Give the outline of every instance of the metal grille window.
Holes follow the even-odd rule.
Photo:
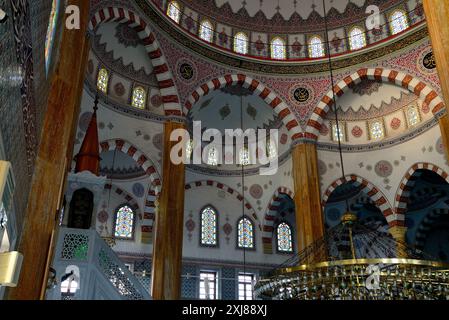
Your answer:
[[[216,300],[218,295],[217,276],[217,272],[211,271],[202,271],[201,270],[200,275],[199,298],[202,300]]]

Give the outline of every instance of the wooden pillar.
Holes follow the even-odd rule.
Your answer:
[[[324,221],[322,211],[320,196],[319,178],[317,162],[317,152],[316,145],[311,143],[303,143],[295,146],[292,151],[293,161],[293,174],[295,189],[295,202],[298,246],[298,250],[301,251],[324,235]]]
[[[449,0],[424,0],[423,4],[427,22],[428,29],[433,48],[433,52],[437,67],[446,108],[449,106],[449,42]],[[448,159],[449,159],[449,116],[446,112],[439,121],[443,141]]]
[[[17,299],[36,300],[40,298],[41,288],[45,280],[47,257],[49,253],[52,233],[56,225],[56,215],[61,194],[61,184],[65,182],[66,170],[66,160],[71,163],[71,155],[67,155],[73,138],[72,129],[76,124],[79,114],[79,98],[82,93],[83,84],[89,47],[89,41],[86,36],[89,16],[89,2],[82,0],[69,0],[67,5],[77,5],[80,9],[81,28],[77,30],[69,30],[64,27],[60,50],[60,58],[51,81],[48,103],[41,135],[40,143],[27,208],[27,212],[19,248],[24,257],[20,278],[17,288],[9,290],[8,299]]]
[[[407,252],[405,251],[406,239],[407,227],[396,226],[389,228],[389,231],[398,244],[397,247],[397,257],[400,258],[407,258]]]
[[[162,180],[162,191],[158,202],[159,204],[156,215],[153,249],[152,284],[152,297],[156,300],[179,300],[181,291],[182,252],[183,242],[183,231],[185,180],[185,164],[176,165],[171,162],[170,155],[171,148],[179,142],[170,142],[170,134],[177,129],[185,129],[185,125],[180,123],[170,121],[165,123],[164,130],[163,175]]]

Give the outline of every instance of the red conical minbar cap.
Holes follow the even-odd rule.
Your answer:
[[[81,147],[78,153],[75,158],[76,162],[75,173],[85,171],[89,171],[95,175],[99,176],[100,161],[101,160],[99,152],[99,143],[97,123],[98,96],[95,100],[94,111],[87,130]]]

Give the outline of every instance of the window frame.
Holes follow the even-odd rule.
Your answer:
[[[254,297],[254,288],[253,284],[254,284],[257,278],[257,274],[252,272],[245,272],[238,270],[237,271],[237,285],[236,289],[237,293],[237,297],[236,297],[238,301],[251,301],[255,300]],[[245,282],[241,282],[240,279],[241,275],[243,277],[247,276],[251,276],[252,280],[251,281],[252,289],[251,293],[252,299],[250,300],[246,299],[246,294],[244,298],[245,299],[240,299],[240,284],[246,285],[249,283]],[[246,290],[245,288],[244,293]]]
[[[135,240],[136,228],[136,224],[137,220],[136,217],[136,213],[135,211],[129,203],[123,203],[117,207],[114,212],[113,231],[113,238],[118,240],[129,241],[133,241]],[[129,238],[116,236],[117,218],[118,213],[121,208],[125,207],[125,206],[129,207],[132,211],[133,213],[133,217],[132,236]]]
[[[287,43],[286,39],[281,36],[277,35],[275,36],[273,36],[270,42],[270,59],[275,60],[281,61],[289,59],[288,58],[287,47]],[[280,40],[283,44],[284,56],[285,57],[279,58],[274,57],[274,48],[273,44],[276,40]]]
[[[236,227],[236,249],[239,250],[252,251],[256,251],[256,230],[255,225],[253,221],[249,216],[245,215],[244,215],[237,220]],[[243,219],[247,219],[250,223],[252,227],[252,234],[253,234],[252,238],[253,246],[250,248],[244,247],[240,247],[239,244],[239,225],[242,220],[245,220]]]
[[[181,5],[178,1],[174,0],[173,0],[168,2],[166,12],[165,12],[167,16],[168,17],[174,22],[177,24],[180,24],[182,17],[183,13],[182,11],[182,7]],[[179,12],[179,19],[177,20],[173,19],[169,14],[169,10],[171,5],[174,5],[177,9]]]
[[[141,110],[145,110],[147,109],[148,95],[147,89],[143,86],[139,84],[136,84],[133,88],[131,94],[131,106],[136,109]],[[136,106],[134,106],[134,94],[137,89],[142,89],[144,93],[144,99],[143,108],[140,108]]]
[[[247,55],[249,54],[249,38],[248,34],[242,31],[240,31],[236,33],[233,38],[233,51],[238,54]],[[244,40],[245,42],[245,52],[238,52],[236,49],[236,39],[239,34],[243,34],[246,39]],[[239,40],[241,40],[240,38]]]
[[[317,34],[316,34],[309,36],[307,43],[308,49],[308,57],[312,59],[316,59],[325,58],[326,56],[326,47],[324,44],[324,42],[323,37]],[[316,38],[320,40],[322,49],[323,51],[323,55],[318,57],[316,57],[312,56],[312,46],[316,46],[310,43],[315,38]]]
[[[410,23],[409,18],[407,14],[406,10],[405,10],[401,8],[396,8],[389,13],[388,18],[388,22],[390,34],[393,36],[401,33],[405,31],[410,28]],[[405,18],[405,19],[407,26],[402,30],[398,32],[394,33],[393,27],[393,23],[391,22],[395,19],[393,19],[393,15],[398,12],[402,13]]]
[[[374,119],[370,121],[369,121],[368,125],[369,137],[370,141],[380,141],[386,138],[387,136],[384,120],[383,118],[377,118],[379,119]],[[379,138],[374,137],[372,133],[372,128],[375,123],[376,123],[378,122],[380,123],[382,128],[383,136]]]
[[[203,18],[199,24],[198,29],[198,35],[199,39],[200,39],[208,43],[209,43],[213,44],[215,40],[215,30],[214,25],[211,21],[211,20],[207,18]],[[201,37],[202,30],[204,22],[210,24],[211,37],[210,41]]]
[[[108,94],[109,90],[109,86],[111,78],[110,72],[108,71],[106,67],[102,66],[101,65],[98,69],[97,73],[96,82],[96,89],[106,95]],[[106,74],[106,86],[105,90],[102,90],[99,86],[100,73],[104,70]]]
[[[282,220],[276,225],[275,230],[275,243],[276,251],[278,254],[289,255],[295,254],[295,243],[294,232],[292,226],[288,221]],[[279,248],[278,242],[279,236],[279,232],[278,232],[280,224],[285,224],[289,227],[291,235],[291,239],[292,249],[291,251],[287,251],[281,250]]]
[[[212,301],[221,299],[220,290],[220,271],[212,268],[200,268],[198,272],[198,300],[206,301],[208,300]],[[214,299],[201,299],[201,285],[202,281],[201,276],[203,274],[214,274],[215,278],[215,295]]]
[[[367,47],[368,43],[366,35],[366,30],[360,26],[358,25],[354,25],[349,29],[348,36],[349,47],[350,51],[354,51],[361,50]],[[352,38],[353,38],[351,34],[355,29],[359,29],[361,31],[360,35],[362,36],[364,41],[364,45],[362,47],[354,49],[352,43]]]
[[[341,143],[344,143],[348,141],[347,138],[347,129],[346,122],[342,121],[338,121],[338,127],[340,130],[343,136],[340,140]],[[336,132],[337,128],[337,123],[334,121],[330,121],[330,127],[331,141],[336,142],[338,143],[338,139],[335,138],[334,131],[334,127]]]
[[[209,204],[207,205],[202,207],[202,208],[199,212],[199,244],[201,247],[208,248],[219,248],[219,211],[213,205]],[[203,225],[202,216],[205,209],[208,209],[206,208],[210,208],[214,211],[216,218],[216,227],[215,225],[216,233],[215,231],[216,237],[216,243],[214,244],[203,244],[202,238],[203,230]]]

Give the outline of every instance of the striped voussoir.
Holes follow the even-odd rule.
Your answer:
[[[398,221],[402,221],[402,226],[405,221],[405,216],[407,209],[407,205],[410,199],[412,189],[422,173],[420,172],[415,172],[418,170],[429,170],[434,172],[439,175],[449,183],[449,175],[443,170],[437,166],[430,163],[416,163],[407,171],[401,182],[396,195],[395,200],[396,204],[395,208],[395,212],[398,217]]]
[[[417,78],[406,73],[382,68],[363,68],[351,75],[346,77],[334,86],[334,90],[330,90],[322,99],[317,106],[308,121],[305,135],[309,138],[318,139],[320,129],[325,117],[333,103],[333,91],[337,99],[341,97],[344,93],[358,84],[363,80],[374,80],[380,82],[391,83],[403,87],[421,98],[428,104],[434,115],[444,108],[444,103],[435,90]]]
[[[234,189],[222,183],[216,181],[210,180],[199,181],[191,182],[185,185],[185,191],[190,190],[201,187],[210,187],[219,189],[236,198],[240,202],[244,201],[244,205],[247,211],[247,214],[251,216],[254,220],[258,222],[259,227],[260,231],[262,228],[258,218],[256,212],[249,202],[238,192]]]
[[[440,217],[444,215],[449,215],[449,209],[443,208],[439,209],[435,209],[430,212],[423,220],[418,229],[416,233],[415,248],[419,250],[423,250],[426,243],[425,243],[432,230],[432,228]]]
[[[124,199],[124,204],[126,203],[134,212],[136,215],[143,218],[140,208],[137,202],[133,196],[131,194],[117,186],[109,183],[106,183],[104,187],[105,190],[109,190]]]
[[[126,23],[128,26],[136,31],[150,59],[153,66],[154,73],[158,82],[159,87],[163,103],[164,111],[167,116],[182,116],[182,112],[179,97],[175,85],[174,78],[166,60],[162,52],[159,44],[154,34],[147,23],[137,14],[130,10],[125,8],[115,7],[110,7],[101,9],[92,16],[89,25],[89,30],[93,32],[101,23],[110,22]]]
[[[304,135],[298,122],[294,114],[290,110],[285,102],[275,93],[262,83],[244,74],[229,74],[222,77],[213,79],[197,88],[190,96],[188,100],[185,102],[183,110],[184,114],[187,115],[193,106],[199,101],[201,97],[205,96],[211,92],[225,87],[239,85],[247,89],[254,94],[257,95],[269,105],[273,108],[274,112],[280,117],[290,133],[292,140],[303,138]]]
[[[381,191],[371,183],[365,179],[360,177],[356,175],[348,175],[333,182],[326,190],[322,199],[322,203],[323,209],[332,193],[337,187],[346,183],[351,182],[356,186],[363,186],[362,190],[373,202],[373,204],[377,206],[383,214],[390,227],[394,226],[396,222],[396,216],[393,211],[387,199]]]
[[[118,150],[130,156],[136,161],[137,165],[141,167],[150,178],[151,181],[149,190],[147,195],[141,228],[142,234],[142,242],[147,243],[151,242],[153,228],[155,216],[155,207],[154,203],[155,199],[159,194],[161,190],[161,179],[153,163],[145,154],[132,144],[122,139],[117,139],[105,141],[100,143],[100,148],[101,152]]]
[[[263,245],[265,254],[273,254],[273,245],[274,225],[274,221],[278,213],[278,209],[281,201],[281,194],[289,195],[288,196],[293,199],[294,195],[292,191],[285,187],[279,187],[275,192],[269,204],[268,205],[266,213],[264,219],[263,231],[262,236]]]

